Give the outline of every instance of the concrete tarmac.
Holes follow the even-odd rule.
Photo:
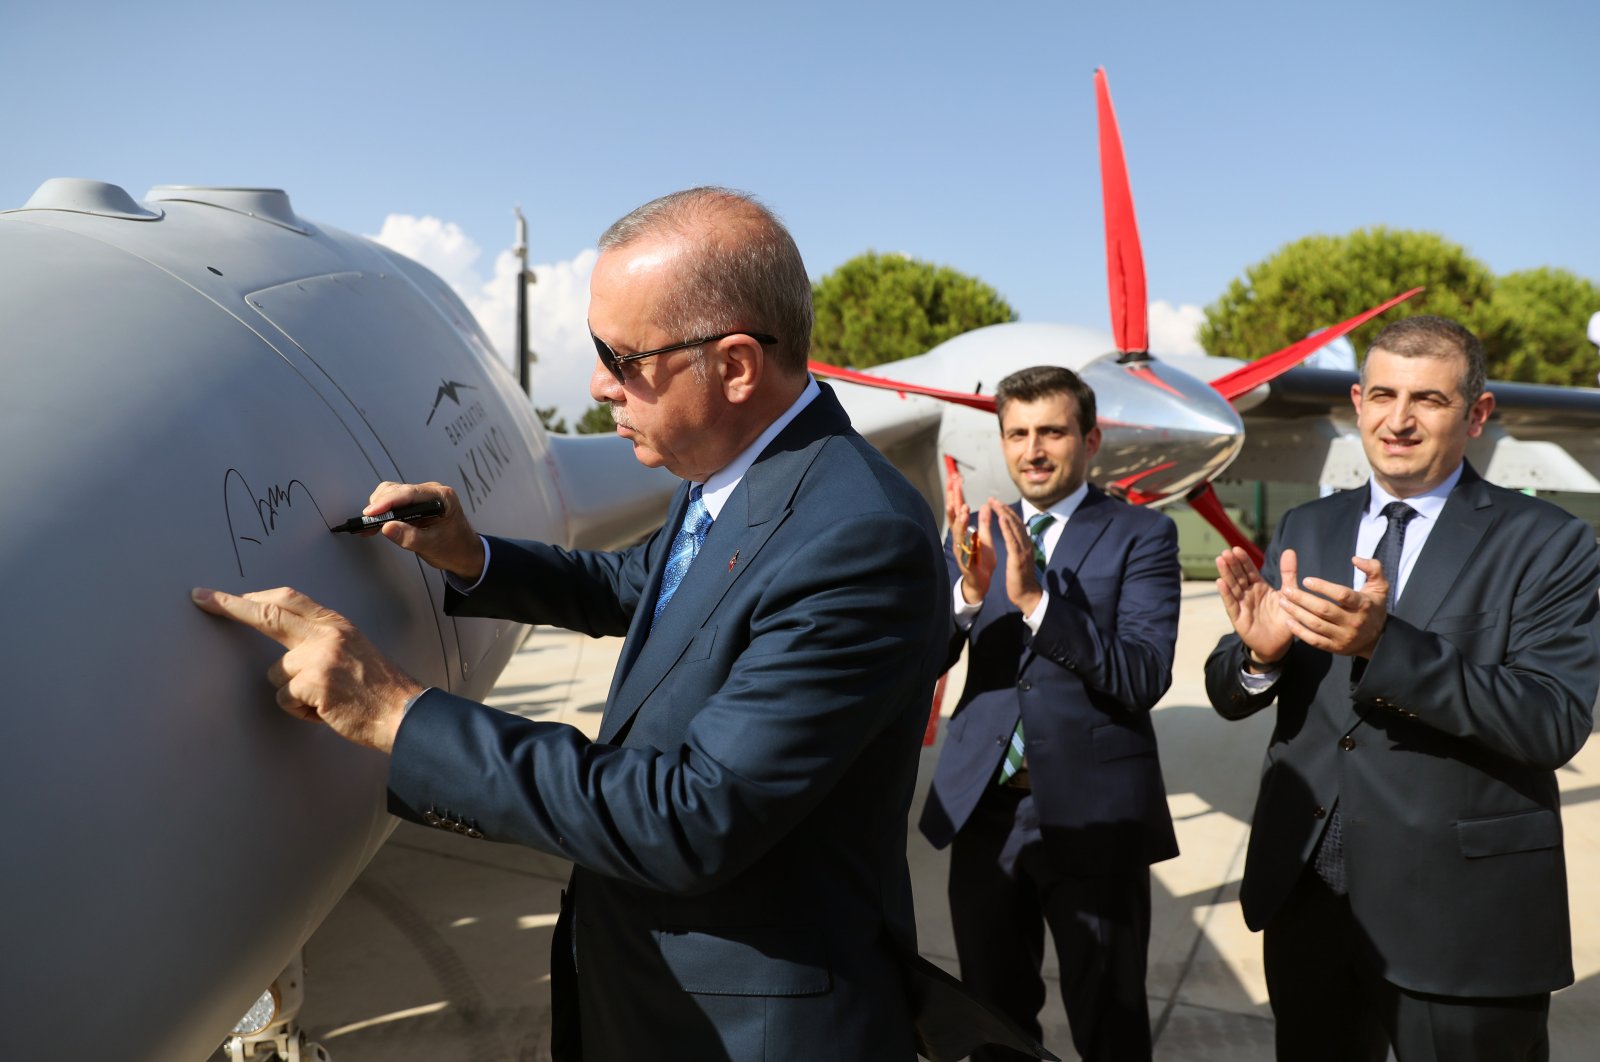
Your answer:
[[[339,1062],[533,1062],[549,1058],[548,947],[568,863],[522,848],[468,839],[403,823],[307,945],[305,1028]],[[1272,721],[1270,710],[1244,722],[1226,723],[1209,708],[1203,689],[1202,663],[1227,624],[1210,583],[1186,585],[1173,687],[1154,712],[1164,771],[1182,855],[1153,867],[1153,920],[1148,987],[1158,1062],[1271,1062],[1273,1026],[1262,973],[1259,936],[1244,927],[1237,896],[1260,765]],[[1561,772],[1577,984],[1555,995],[1550,1009],[1555,1062],[1588,1062],[1600,1053],[1600,747],[1593,741]],[[490,698],[496,706],[534,719],[566,721],[592,735],[596,731],[621,642],[541,628],[531,632]],[[946,858],[915,833],[914,822],[939,749],[924,748],[908,852],[916,896],[920,947],[924,954],[954,972],[956,966],[945,896]],[[1051,958],[1045,962],[1050,996],[1043,1018],[1045,1044],[1065,1059],[1074,1059]],[[962,676],[958,664],[943,709],[953,708]]]

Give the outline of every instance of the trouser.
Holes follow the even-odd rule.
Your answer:
[[[1111,874],[1085,874],[1051,855],[1049,843],[1040,839],[1029,792],[996,786],[986,793],[951,845],[949,889],[953,928],[963,982],[1037,1039],[1042,1039],[1039,1015],[1047,990],[1041,974],[1045,924],[1050,928],[1060,967],[1062,996],[1076,1050],[1088,1062],[1139,1062],[1152,1056],[1145,981],[1150,923],[1150,883],[1148,867],[1139,864]],[[1029,1057],[991,1045],[973,1053],[973,1062],[1014,1062]],[[1009,841],[1015,854],[1015,873],[1008,873],[1001,855]]]
[[[1264,937],[1265,972],[1276,1024],[1277,1057],[1283,1062],[1385,1062],[1391,1043],[1398,1062],[1546,1062],[1550,1056],[1547,1032],[1549,993],[1503,998],[1447,997],[1411,992],[1383,980],[1364,934],[1352,915],[1348,897],[1334,894],[1308,866],[1284,905],[1267,926]]]

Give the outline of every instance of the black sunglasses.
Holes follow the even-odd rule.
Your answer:
[[[698,346],[736,335],[748,335],[764,346],[778,343],[777,338],[766,334],[737,330],[683,342],[651,350],[624,355],[617,355],[612,348],[591,331],[591,336],[601,361],[619,383],[625,383],[622,364]]]

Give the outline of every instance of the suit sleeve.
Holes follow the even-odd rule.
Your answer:
[[[939,575],[936,543],[911,518],[879,511],[832,522],[779,562],[744,629],[717,635],[747,639],[720,688],[696,714],[680,747],[664,749],[593,744],[571,726],[525,720],[436,690],[419,697],[401,725],[390,766],[391,798],[414,811],[436,807],[473,822],[489,839],[515,842],[561,856],[602,874],[672,893],[704,892],[740,872],[776,843],[827,795],[867,746],[914,705],[922,712],[948,621],[947,586]]]
[[[1181,599],[1181,569],[1178,561],[1176,527],[1171,519],[1161,515],[1145,522],[1131,541],[1120,576],[1114,631],[1104,631],[1089,609],[1069,595],[1052,595],[1037,634],[1032,636],[1032,649],[1042,657],[1078,675],[1087,687],[1109,695],[1132,711],[1149,711],[1170,686]]]
[[[659,530],[644,543],[619,552],[570,551],[542,543],[490,537],[490,566],[480,584],[469,594],[463,595],[447,585],[445,603],[446,614],[549,624],[597,637],[625,635],[647,583],[650,551],[663,531]]]
[[[1592,530],[1582,522],[1572,519],[1557,522],[1544,542],[1529,542],[1523,547],[1534,560],[1510,603],[1509,638],[1501,661],[1477,663],[1446,638],[1392,616],[1355,689],[1356,699],[1404,711],[1425,725],[1478,744],[1521,763],[1552,770],[1572,759],[1592,730],[1592,715],[1600,674],[1600,624],[1596,621],[1600,562]]]

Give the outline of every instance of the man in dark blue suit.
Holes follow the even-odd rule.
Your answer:
[[[449,612],[560,625],[594,635],[627,635],[597,742],[566,725],[529,721],[414,683],[337,616],[286,590],[242,597],[200,591],[201,606],[248,622],[292,648],[272,670],[282,707],[391,754],[390,804],[398,813],[567,857],[575,864],[552,955],[556,1058],[591,1060],[909,1060],[914,1054],[915,946],[905,831],[923,727],[949,624],[936,528],[921,496],[853,430],[833,394],[807,375],[811,285],[789,232],[759,203],[723,189],[697,189],[657,199],[617,222],[602,238],[591,284],[590,325],[599,357],[592,386],[641,460],[683,477],[663,527],[641,545],[610,554],[476,535],[448,486],[380,484],[367,512],[438,497],[446,513],[427,527],[388,523],[383,534],[450,575]]]
[[[957,624],[947,663],[969,646],[966,684],[950,724],[920,826],[935,847],[951,846],[949,895],[962,978],[1036,1036],[1046,989],[1041,975],[1045,923],[1054,939],[1073,1042],[1083,1059],[1128,1062],[1152,1055],[1145,986],[1150,914],[1149,864],[1177,855],[1149,711],[1170,685],[1181,592],[1175,525],[1167,516],[1118,501],[1085,482],[1087,469],[1100,444],[1093,391],[1068,369],[1038,366],[1004,378],[995,393],[1008,471],[1022,494],[1020,505],[983,504],[974,535],[958,487],[946,501],[953,537],[946,549]],[[983,1062],[1024,1057],[992,1046],[973,1055]]]
[[[1535,1062],[1550,1056],[1546,1029],[1550,990],[1573,983],[1557,769],[1576,753],[1590,734],[1600,663],[1597,544],[1588,525],[1546,502],[1487,484],[1464,459],[1467,441],[1481,433],[1493,407],[1481,344],[1467,329],[1442,317],[1416,316],[1388,326],[1374,340],[1351,395],[1372,477],[1368,486],[1308,503],[1284,514],[1260,573],[1238,549],[1219,556],[1219,591],[1234,627],[1207,661],[1207,688],[1214,708],[1231,720],[1277,705],[1252,827],[1241,895],[1246,922],[1264,934],[1265,971],[1276,1023],[1278,1057],[1286,1062],[1382,1062],[1392,1045],[1400,1062]]]

